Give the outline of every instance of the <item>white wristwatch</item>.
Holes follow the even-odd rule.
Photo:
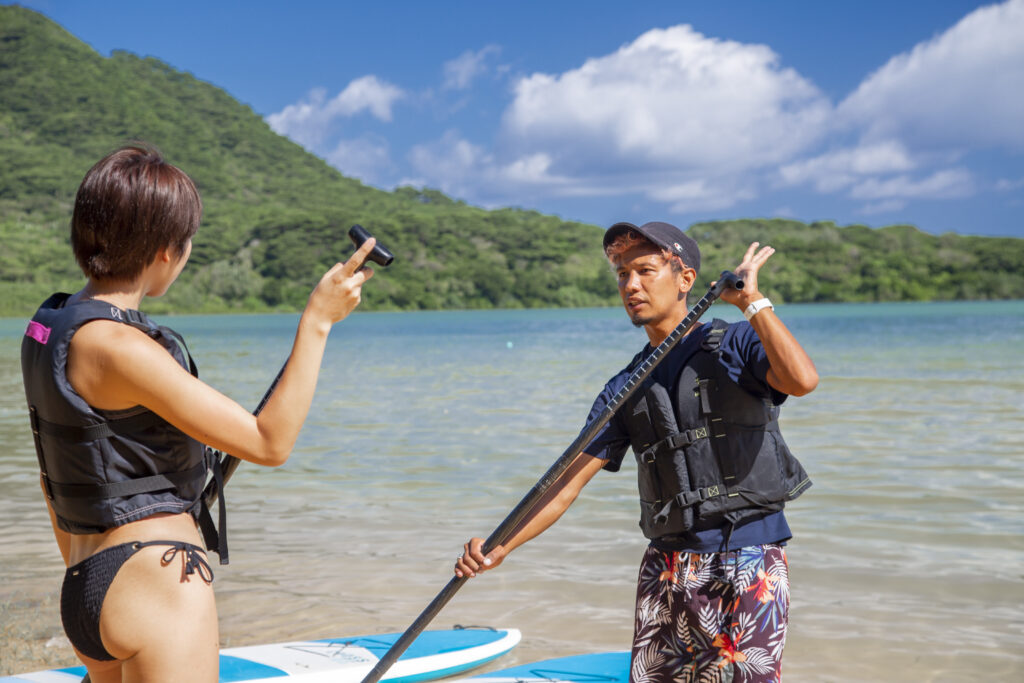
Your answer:
[[[755,315],[762,310],[766,309],[774,309],[774,306],[768,298],[761,298],[751,303],[743,312],[745,318],[748,322]]]

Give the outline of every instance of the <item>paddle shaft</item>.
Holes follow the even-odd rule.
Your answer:
[[[221,464],[222,478],[222,486],[226,484],[229,479],[242,461],[238,458],[228,454],[224,454]],[[261,412],[269,400],[280,380],[287,366],[287,360],[264,395],[256,408],[253,412],[253,416],[258,416]],[[215,481],[211,480],[206,486],[203,493],[203,497],[207,507],[211,507],[218,497],[217,487]]]
[[[486,554],[506,541],[539,501],[569,467],[576,458],[681,338],[685,336],[726,288],[742,289],[743,283],[736,275],[724,270],[719,279],[708,290],[664,341],[634,370],[624,385],[606,405],[599,415],[591,422],[491,534],[484,543],[482,551]],[[420,615],[381,658],[361,683],[377,683],[468,579],[464,577],[453,577]]]

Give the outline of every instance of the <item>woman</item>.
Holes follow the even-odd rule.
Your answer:
[[[198,379],[181,337],[136,311],[145,296],[162,296],[186,265],[203,208],[196,187],[184,172],[165,162],[155,150],[128,145],[103,158],[86,175],[77,193],[72,220],[72,249],[88,283],[77,294],[56,294],[43,304],[30,323],[22,347],[23,374],[46,496],[57,541],[68,568],[62,588],[61,611],[66,633],[94,683],[126,681],[216,681],[218,676],[218,629],[210,566],[202,546],[196,520],[210,517],[201,497],[212,463],[203,444],[257,464],[277,467],[286,461],[309,410],[329,330],[359,304],[362,286],[373,272],[361,267],[375,240],[369,238],[346,263],[333,266],[314,288],[300,320],[290,358],[277,386],[258,417]]]

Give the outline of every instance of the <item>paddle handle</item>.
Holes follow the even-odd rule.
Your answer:
[[[670,334],[632,373],[625,384],[609,401],[599,415],[595,417],[485,541],[483,548],[484,555],[505,542],[538,502],[569,467],[576,458],[674,346],[685,336],[726,288],[743,289],[743,281],[730,271],[723,271],[721,275]],[[427,607],[380,659],[360,683],[377,683],[469,578],[464,576],[452,578]]]

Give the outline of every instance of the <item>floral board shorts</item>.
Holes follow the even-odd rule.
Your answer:
[[[630,681],[636,683],[777,682],[781,677],[781,661],[787,630],[789,602],[788,566],[784,549],[776,544],[746,547],[726,553],[668,553],[649,546],[642,560],[638,583]]]

